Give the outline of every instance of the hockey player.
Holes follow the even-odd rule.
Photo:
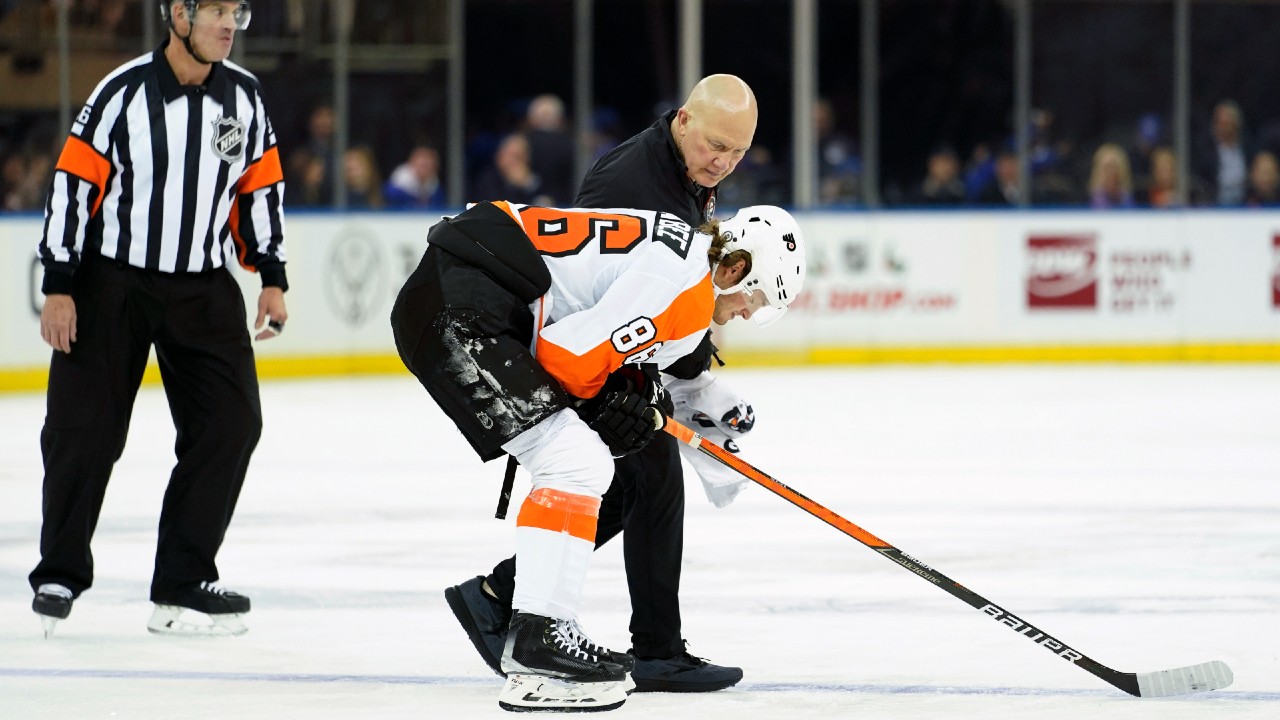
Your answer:
[[[575,620],[594,543],[600,500],[613,475],[612,458],[641,450],[665,423],[662,391],[655,371],[690,353],[713,322],[722,324],[736,317],[767,321],[779,316],[799,294],[805,271],[803,241],[792,217],[775,207],[745,208],[729,220],[695,229],[671,214],[644,210],[563,210],[485,202],[431,228],[428,251],[399,294],[390,317],[400,357],[486,462],[508,452],[531,474],[532,488],[517,516],[516,549],[520,569],[512,604],[514,612],[500,662],[507,679],[498,702],[506,710],[587,711],[613,709],[625,702],[633,659],[592,643]]]

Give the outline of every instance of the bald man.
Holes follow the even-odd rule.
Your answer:
[[[641,452],[615,459],[615,476],[601,503],[596,535],[596,548],[622,532],[625,563],[633,611],[630,626],[636,691],[705,692],[731,687],[742,679],[741,668],[715,665],[688,653],[682,634],[678,594],[683,550],[684,482],[678,445],[672,436],[660,432]],[[684,105],[663,115],[655,123],[600,158],[585,177],[573,205],[578,207],[650,209],[672,213],[696,228],[713,218],[717,185],[734,170],[752,143],[757,121],[756,98],[748,85],[737,76],[720,74],[706,77],[694,87]],[[498,564],[489,576],[479,576],[444,591],[449,605],[486,663],[498,673],[510,615],[516,569],[514,556]],[[708,372],[714,350],[708,333],[697,351],[662,371],[668,381],[696,392],[700,411],[730,437],[750,430],[755,420],[749,405]],[[716,496],[708,484],[708,495],[717,505],[726,504],[741,486],[720,487]]]

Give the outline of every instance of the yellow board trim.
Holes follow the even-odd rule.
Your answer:
[[[728,353],[735,368],[818,365],[1022,363],[1280,363],[1280,344],[1197,344],[1193,345],[1091,345],[1085,346],[893,347],[871,348],[821,347],[791,351],[767,350],[732,350]],[[300,378],[398,374],[407,372],[398,356],[389,354],[283,357],[257,358],[259,378]],[[45,390],[47,383],[47,368],[15,368],[0,370],[0,393]],[[159,384],[159,369],[152,363],[144,373],[143,385]]]

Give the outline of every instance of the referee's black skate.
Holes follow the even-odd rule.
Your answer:
[[[189,636],[234,636],[248,632],[242,616],[250,611],[250,601],[248,597],[226,589],[214,583],[201,582],[182,587],[162,595],[154,594],[152,599],[156,607],[147,625],[149,631],[155,634]],[[207,617],[207,622],[192,622],[186,611],[193,611]]]
[[[71,610],[73,599],[73,592],[64,586],[50,583],[40,585],[33,599],[32,608],[41,618],[45,639],[51,637],[57,622],[67,618]]]
[[[575,622],[517,611],[512,618],[500,667],[507,674],[507,682],[499,696],[499,706],[508,711],[581,712],[612,710],[624,704],[630,683],[626,666],[603,659],[613,655],[586,639]],[[583,644],[603,650],[604,655],[587,651]]]

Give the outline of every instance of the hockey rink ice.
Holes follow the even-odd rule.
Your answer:
[[[741,443],[743,459],[1094,659],[1123,672],[1147,672],[1222,659],[1236,678],[1226,690],[1168,699],[1132,699],[761,488],[749,487],[729,508],[715,509],[689,471],[682,607],[692,653],[745,668],[741,685],[709,695],[635,694],[612,717],[756,720],[761,718],[1175,720],[1280,719],[1280,367],[1264,365],[936,365],[720,372],[755,408],[759,422]],[[504,463],[482,464],[411,376],[263,382],[266,427],[219,561],[224,584],[253,598],[246,636],[224,639],[157,637],[145,631],[157,516],[175,439],[162,390],[146,386],[139,395],[127,449],[116,467],[94,543],[98,579],[48,641],[43,638],[26,577],[38,557],[43,393],[0,395],[0,719],[302,719],[497,718],[500,681],[483,665],[447,608],[442,590],[489,568],[513,549],[514,521],[492,519]],[[619,539],[596,554],[581,618],[594,640],[625,651],[629,606]],[[521,473],[511,516],[529,485]]]

